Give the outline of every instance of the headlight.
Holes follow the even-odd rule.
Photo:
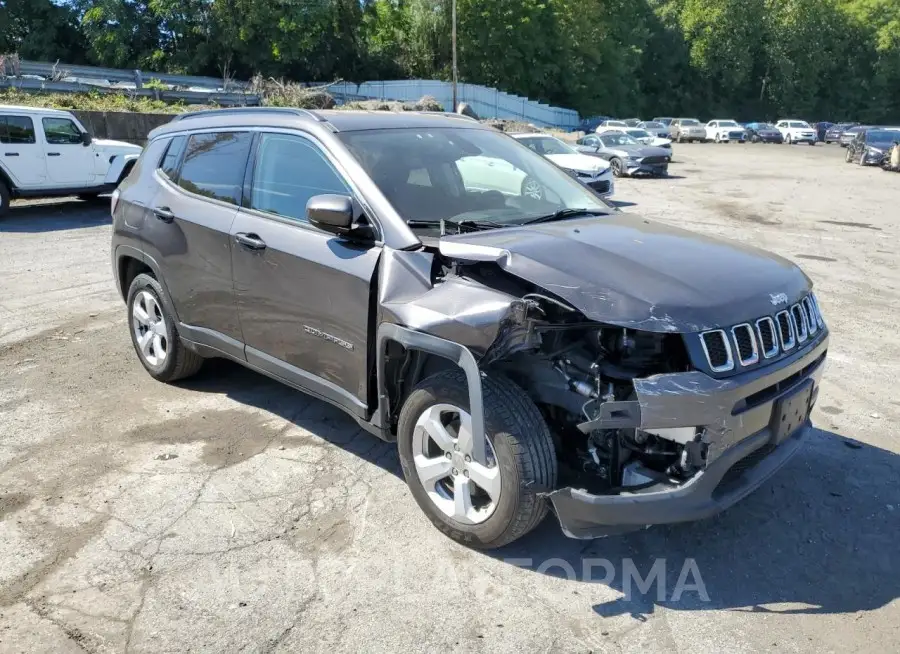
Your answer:
[[[592,178],[595,174],[587,172],[579,171],[575,171],[576,174],[578,178]]]
[[[867,154],[870,155],[882,155],[884,154],[882,150],[874,147],[867,147]]]

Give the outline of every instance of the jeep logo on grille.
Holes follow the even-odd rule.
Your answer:
[[[779,293],[775,294],[770,294],[770,300],[773,305],[777,306],[781,304],[786,304],[788,301],[788,296],[784,293]]]

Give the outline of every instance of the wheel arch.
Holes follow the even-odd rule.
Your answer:
[[[472,422],[473,440],[473,457],[480,463],[486,463],[486,453],[481,372],[472,352],[464,346],[433,335],[417,331],[391,323],[382,323],[378,330],[376,342],[377,405],[372,424],[380,429],[385,438],[392,440],[396,437],[391,431],[392,419],[389,386],[397,376],[391,366],[399,365],[397,361],[389,363],[387,349],[392,343],[401,346],[408,353],[415,353],[421,363],[417,366],[419,378],[425,373],[456,366],[461,369],[466,377]],[[400,406],[393,407],[399,412]]]

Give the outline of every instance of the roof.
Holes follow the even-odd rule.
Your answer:
[[[348,110],[309,110],[293,108],[259,107],[239,108],[201,111],[177,116],[170,122],[152,131],[150,135],[151,139],[161,134],[189,129],[219,128],[256,126],[289,128],[310,127],[324,128],[332,132],[342,132],[379,129],[456,127],[470,129],[493,129],[470,118],[456,113],[430,112],[403,112]]]
[[[0,105],[0,112],[14,112],[20,114],[38,114],[71,115],[69,111],[40,107],[10,105]]]

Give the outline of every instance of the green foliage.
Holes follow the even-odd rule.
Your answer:
[[[111,111],[172,114],[192,110],[200,109],[205,107],[178,104],[172,104],[147,98],[133,97],[123,94],[84,93],[72,94],[64,93],[34,94],[11,88],[0,90],[0,105],[31,106],[83,111]]]
[[[578,110],[583,114],[729,116],[741,119],[773,119],[781,115],[900,123],[900,0],[457,0],[460,79]],[[451,0],[29,0],[0,0],[0,52],[17,52],[22,58],[235,78],[287,79],[307,82],[403,78],[449,79],[451,72]],[[272,102],[293,102],[283,93]]]

